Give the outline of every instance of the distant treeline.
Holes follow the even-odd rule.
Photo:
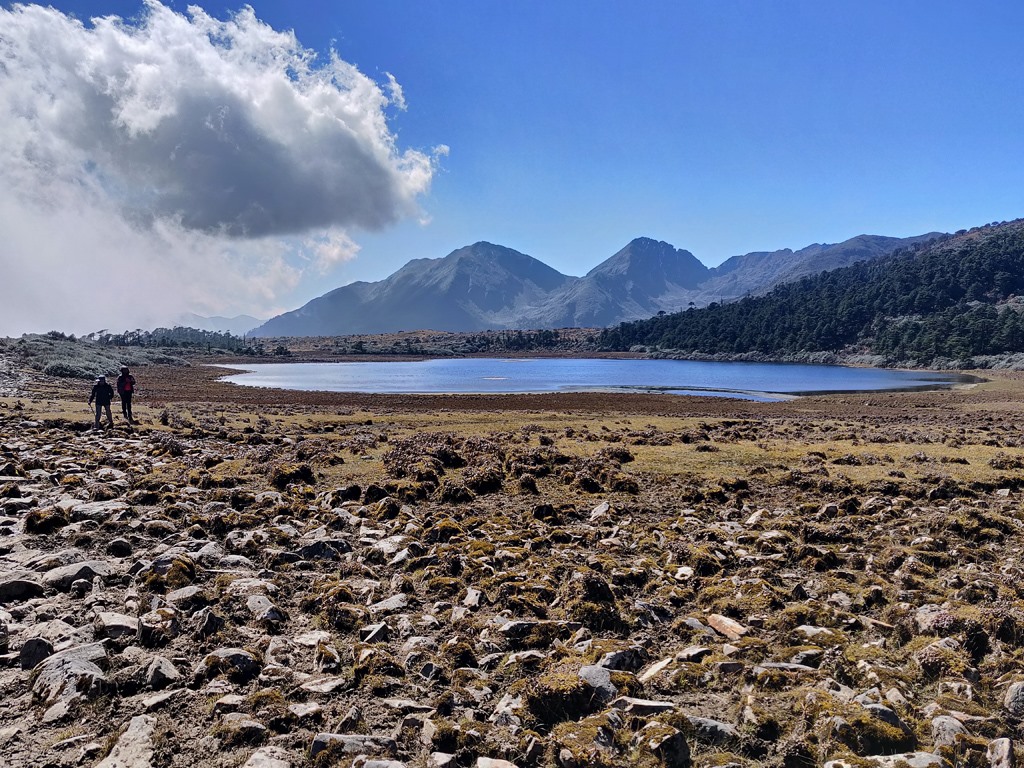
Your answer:
[[[87,334],[83,339],[107,346],[132,347],[152,347],[194,349],[211,351],[215,349],[226,350],[240,354],[263,355],[265,350],[259,340],[236,336],[228,332],[211,331],[187,327],[175,327],[173,328],[157,328],[151,331],[138,329],[115,333],[103,330]]]
[[[961,233],[877,259],[781,285],[766,295],[618,325],[601,332],[600,345],[608,350],[627,350],[635,346],[712,354],[760,353],[778,355],[826,351],[859,351],[884,356],[893,362],[911,361],[926,365],[935,358],[965,359],[972,356],[1024,352],[1024,306],[1016,297],[1024,296],[1024,225],[1019,221]]]

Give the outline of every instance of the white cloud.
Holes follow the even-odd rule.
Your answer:
[[[335,265],[350,261],[356,257],[361,247],[344,231],[335,231],[310,240],[305,243],[306,248],[314,255],[314,265],[319,274],[324,274]]]
[[[184,311],[258,314],[301,281],[302,262],[320,271],[354,256],[358,248],[346,231],[381,229],[403,217],[420,215],[416,201],[429,187],[440,155],[399,149],[387,123],[387,107],[405,108],[400,86],[391,75],[382,87],[334,54],[321,61],[289,32],[279,32],[258,20],[249,6],[223,22],[192,5],[186,17],[152,0],[137,24],[109,16],[86,24],[53,9],[34,5],[0,8],[0,199],[0,265],[7,276],[0,284],[0,334],[52,327],[117,328]],[[294,253],[298,236],[313,237],[309,255]]]

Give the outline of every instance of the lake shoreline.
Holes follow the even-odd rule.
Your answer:
[[[342,362],[318,363],[303,361],[220,363],[216,366],[230,372],[218,381],[243,387],[305,392],[345,393],[367,395],[472,396],[601,393],[612,395],[664,395],[729,398],[772,402],[801,396],[847,394],[890,391],[917,391],[940,390],[978,383],[980,378],[959,373],[938,373],[791,363],[761,363],[745,361],[739,367],[719,361],[617,360],[602,358],[573,358],[570,366],[558,362],[567,358],[496,357],[387,361],[352,361],[351,369]]]

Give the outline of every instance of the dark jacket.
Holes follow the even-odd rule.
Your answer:
[[[122,374],[117,377],[116,384],[117,393],[122,397],[126,394],[130,394],[134,392],[136,381],[134,376],[130,374],[126,375]]]
[[[89,401],[90,405],[95,400],[98,405],[102,406],[106,406],[111,404],[114,394],[114,390],[108,382],[97,382],[92,389]]]

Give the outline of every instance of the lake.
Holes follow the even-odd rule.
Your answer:
[[[492,394],[609,391],[721,396],[766,401],[779,400],[798,395],[849,392],[946,388],[975,378],[930,372],[818,365],[633,359],[506,358],[449,358],[398,362],[280,363],[219,366],[245,372],[227,376],[222,380],[245,386],[293,390],[391,394],[487,393]]]

